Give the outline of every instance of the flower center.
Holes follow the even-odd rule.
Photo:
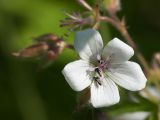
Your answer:
[[[103,75],[104,70],[105,70],[109,69],[110,57],[109,57],[105,60],[101,59],[101,57],[99,56],[97,56],[98,64],[96,68],[95,66],[94,73],[95,71],[95,76],[93,78],[94,82],[95,81],[97,86],[100,85],[101,87],[102,83]]]
[[[99,84],[101,87],[102,83],[102,78],[103,76],[101,68],[100,70],[99,67],[97,67],[94,69],[95,75],[93,78],[94,81],[97,87],[98,87]]]

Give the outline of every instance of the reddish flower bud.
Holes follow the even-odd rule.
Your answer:
[[[66,43],[60,38],[57,36],[53,34],[44,34],[46,35],[42,35],[36,38],[33,39],[37,42],[37,43],[28,47],[24,49],[19,52],[15,53],[12,54],[15,56],[24,58],[41,57],[45,57],[43,56],[47,57],[48,60],[53,60],[55,59],[57,55],[61,53],[65,47],[67,47]]]
[[[120,10],[121,10],[121,7],[120,0],[104,0],[104,4],[110,13],[115,13]]]
[[[15,53],[13,53],[14,56],[24,58],[30,58],[37,57],[41,58],[41,67],[43,67],[43,68],[51,64],[56,59],[59,54],[61,54],[64,49],[64,48],[68,48],[73,49],[73,46],[69,44],[68,44],[61,38],[56,35],[52,34],[44,34],[46,35],[42,35],[36,38],[33,39],[36,41],[36,44],[30,46],[24,49],[19,52]]]
[[[38,42],[43,42],[52,41],[56,42],[60,41],[60,39],[57,35],[50,33],[49,34],[45,34],[35,38],[33,39]]]
[[[36,57],[45,53],[46,53],[49,47],[46,43],[38,43],[40,44],[36,44],[28,47],[24,49],[17,53],[13,53],[13,55],[18,57],[27,58]]]

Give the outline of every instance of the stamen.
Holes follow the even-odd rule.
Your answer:
[[[102,76],[101,71],[98,67],[96,69],[95,67],[95,72],[97,72],[100,77]]]
[[[98,88],[98,85],[100,85],[101,87],[102,83],[99,77],[93,77],[93,78],[95,81]]]
[[[103,81],[103,76],[104,78],[103,73],[105,70],[109,70],[109,66],[111,58],[111,56],[108,56],[107,59],[103,60],[99,54],[97,54],[97,59],[98,63],[97,67],[91,69],[90,72],[94,73],[93,81],[94,81],[96,86],[98,87],[102,85],[103,83],[102,84]]]
[[[98,56],[97,54],[98,64],[99,62],[98,67],[101,71],[108,69],[109,69],[109,67],[111,60],[111,56],[108,56],[105,60],[101,59],[99,60],[100,57],[98,57],[99,55]]]

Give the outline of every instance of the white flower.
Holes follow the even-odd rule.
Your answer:
[[[74,45],[77,52],[78,52],[81,59],[70,63],[65,66],[62,72],[71,88],[76,91],[80,91],[90,86],[91,94],[90,102],[95,108],[100,107],[109,106],[118,103],[120,98],[118,88],[116,84],[117,84],[122,87],[129,90],[134,91],[140,90],[144,88],[146,83],[146,78],[140,67],[137,63],[128,61],[134,54],[134,52],[132,48],[117,38],[115,38],[108,43],[103,50],[103,42],[100,34],[96,30],[90,29],[86,29],[88,30],[81,31],[77,33],[76,32],[75,38]]]
[[[149,112],[141,111],[137,112],[127,113],[121,115],[114,118],[112,119],[115,120],[144,120],[151,114]]]

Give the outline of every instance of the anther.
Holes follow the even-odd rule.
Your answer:
[[[93,79],[97,82],[95,83],[99,83],[97,84],[101,86],[102,84],[99,77],[93,77]]]
[[[101,73],[100,69],[97,67],[96,69],[95,67],[95,72],[97,72],[100,77],[102,76]]]

